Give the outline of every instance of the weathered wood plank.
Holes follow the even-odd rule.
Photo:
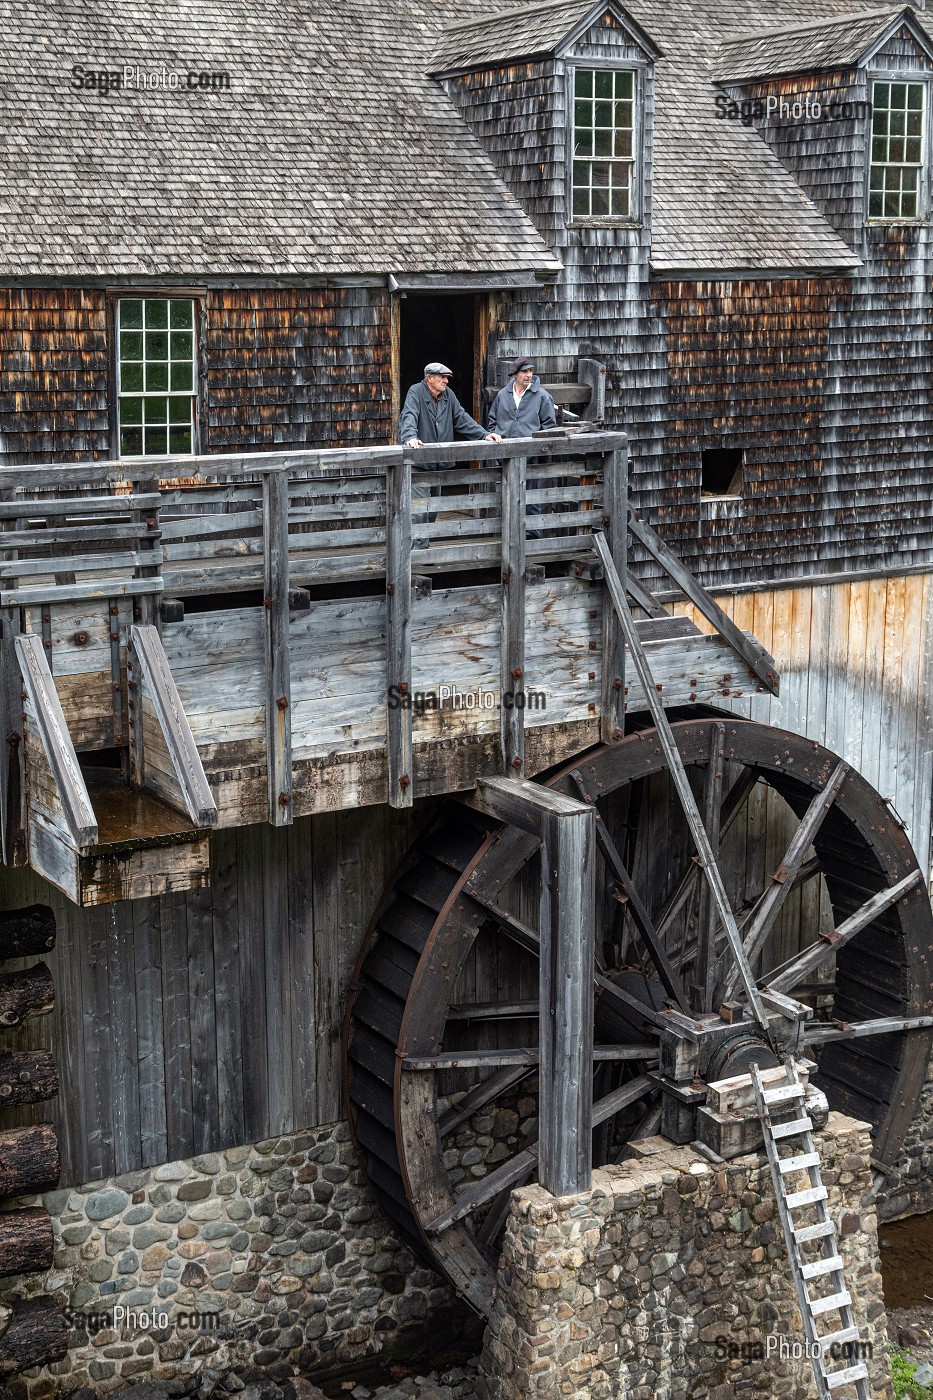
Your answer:
[[[155,763],[151,783],[148,777],[143,724],[142,703],[147,700],[152,706],[164,746],[164,755],[170,761],[185,810],[198,827],[211,827],[217,823],[217,811],[188,720],[156,627],[133,625],[130,636],[131,657],[128,664],[138,669],[140,678],[134,712],[133,731],[133,753],[141,753],[141,780],[170,802],[178,799],[175,790],[167,791],[158,778]]]
[[[525,628],[526,478],[527,460],[511,456],[503,464],[502,478],[500,630],[500,734],[503,773],[520,778],[524,777],[524,706],[516,704],[516,696],[525,689]]]
[[[289,586],[288,483],[285,472],[266,472],[263,477],[264,523],[263,550],[263,584],[264,588],[266,667],[266,725],[268,792],[268,820],[274,826],[291,825],[292,819],[291,688],[288,593]]]
[[[613,608],[605,607],[603,613],[602,659],[601,672],[601,732],[604,743],[620,738],[624,725],[625,662],[624,639]],[[624,587],[629,590],[627,563],[628,557],[627,491],[628,459],[627,449],[618,449],[605,457],[605,491],[603,524],[610,553]],[[605,369],[599,365],[600,381],[604,383]]]
[[[33,634],[16,637],[14,643],[23,685],[34,714],[40,740],[52,775],[72,839],[79,849],[97,841],[98,829],[97,822],[65,721],[58,695],[39,639]]]
[[[412,714],[410,702],[412,671],[412,588],[411,584],[412,530],[411,464],[405,460],[386,471],[386,621],[385,710],[388,775],[388,801],[392,807],[403,808],[412,806],[414,792]]]

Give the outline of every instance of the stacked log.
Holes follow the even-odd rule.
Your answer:
[[[0,1305],[0,1400],[10,1395],[4,1383],[24,1369],[63,1359],[66,1353],[68,1328],[62,1305],[49,1295],[30,1300],[13,1299]],[[55,1128],[48,1123],[0,1131],[0,1202],[53,1189],[60,1179],[60,1158]],[[46,1209],[34,1207],[0,1211],[0,1277],[48,1271],[52,1267],[54,1250],[52,1223]],[[48,1050],[0,1050],[0,1108],[45,1101],[57,1094],[60,1085],[54,1056]],[[17,1026],[28,1017],[50,1014],[54,1004],[54,987],[48,966],[42,961],[22,969],[0,974],[0,1028]],[[0,913],[0,963],[48,952],[55,943],[55,921],[52,909],[37,905],[17,911]]]

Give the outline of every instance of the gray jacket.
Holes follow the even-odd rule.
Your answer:
[[[538,376],[534,377],[516,407],[512,383],[501,389],[494,400],[489,413],[489,431],[499,433],[506,439],[528,437],[537,431],[556,427],[556,415],[554,401],[548,392],[542,388]]]
[[[455,432],[468,439],[483,439],[488,433],[461,405],[452,390],[446,388],[435,403],[426,382],[422,380],[410,388],[406,396],[399,422],[398,439],[401,445],[416,437],[426,444],[454,441]]]

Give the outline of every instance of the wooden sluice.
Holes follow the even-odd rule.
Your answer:
[[[646,708],[636,677],[625,675],[622,639],[606,607],[592,531],[602,529],[622,575],[627,564],[627,439],[621,433],[546,437],[526,442],[154,459],[0,470],[0,597],[3,668],[2,816],[5,863],[30,864],[80,905],[196,888],[208,880],[209,830],[261,822],[288,826],[296,817],[380,803],[406,808],[419,796],[470,789],[482,776],[534,776],[597,742],[620,737],[625,713]],[[745,634],[709,635],[658,607],[629,574],[640,634],[664,705],[687,706],[773,687],[769,657]],[[680,566],[693,602],[706,597]],[[640,546],[658,544],[634,522]]]

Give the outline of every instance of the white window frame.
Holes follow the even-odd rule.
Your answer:
[[[568,226],[587,227],[638,227],[642,221],[644,164],[644,100],[646,63],[637,60],[609,61],[594,59],[580,59],[566,66],[566,109],[567,113],[566,156],[566,222]],[[633,78],[633,120],[630,199],[630,212],[626,215],[578,215],[574,213],[574,159],[576,75],[578,71],[599,73],[608,71],[631,73]],[[580,157],[585,160],[600,161],[598,157]],[[606,157],[609,163],[624,158]]]
[[[923,223],[927,218],[929,209],[929,165],[931,108],[930,97],[930,75],[922,72],[910,72],[875,70],[868,76],[872,110],[868,120],[866,140],[867,152],[865,183],[866,223],[878,225]],[[874,122],[876,106],[876,88],[878,84],[920,86],[923,94],[920,137],[921,151],[919,162],[881,162],[874,159]],[[917,208],[914,214],[889,214],[872,212],[872,175],[878,169],[917,170]]]
[[[198,345],[199,323],[199,300],[189,294],[129,291],[117,296],[114,321],[115,335],[116,433],[117,456],[121,461],[154,456],[183,456],[196,454],[198,450],[199,370]],[[169,339],[167,360],[169,385],[166,389],[125,389],[123,383],[123,333],[133,334],[141,328],[123,326],[123,308],[129,302],[141,302],[143,306],[143,365],[162,361],[147,361],[145,353],[145,303],[150,302],[165,302],[168,306],[168,326],[164,329],[166,334],[190,334],[192,339],[191,362],[191,389],[171,390],[172,364],[186,364],[185,360],[171,360],[171,339]],[[168,406],[166,414],[166,452],[146,451],[145,420],[145,401],[168,400],[186,400],[190,406],[188,450],[180,453],[170,451],[169,432],[172,427],[183,427],[182,423],[171,424]],[[122,403],[127,399],[143,400],[142,451],[129,453],[122,450],[122,428],[138,426],[133,424],[124,425],[122,421]],[[185,302],[191,305],[191,325],[183,327],[171,327],[171,304]]]

